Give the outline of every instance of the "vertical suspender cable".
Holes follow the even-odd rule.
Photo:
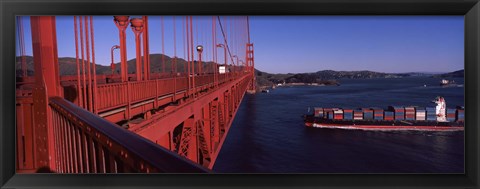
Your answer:
[[[233,16],[231,22],[230,29],[231,27],[231,34],[232,46],[234,53],[236,57],[236,60],[238,60],[237,46],[236,35],[237,33],[235,29],[236,29],[236,18],[237,17]],[[235,61],[233,62],[232,62],[234,70],[234,76],[236,71],[236,61]]]
[[[191,83],[190,70],[190,59],[189,42],[189,37],[188,33],[189,29],[188,20],[188,16],[185,16],[185,29],[187,30],[186,33],[187,34],[186,39],[187,40],[186,42],[187,58],[186,56],[187,64],[187,71],[188,85],[187,96],[191,95],[190,94]]]
[[[24,34],[23,23],[23,18],[22,16],[18,16],[17,18],[18,22],[17,25],[18,29],[17,29],[19,40],[19,47],[21,59],[21,65],[22,73],[22,77],[27,77],[27,70],[25,46]]]
[[[23,39],[22,26],[23,28],[22,18],[21,16],[17,16],[17,30],[18,44],[17,48],[19,51],[19,55],[21,59],[21,65],[22,73],[22,77],[25,77],[25,73],[23,62],[23,56],[22,47],[24,44],[22,37]],[[16,58],[15,64],[17,63],[17,59]]]
[[[235,32],[234,28],[235,24],[235,18],[236,17],[232,16],[231,19],[230,29],[231,33],[230,37],[232,46],[232,50],[236,57],[237,55],[238,57],[236,50]],[[233,69],[233,74],[235,74],[235,61],[232,61]]]
[[[208,46],[209,46],[211,41],[209,41],[208,32],[208,27],[206,27],[208,22],[205,22],[205,30],[203,32],[203,39],[205,43],[206,48]],[[203,62],[207,62],[212,59],[210,59],[212,55],[212,52],[208,51],[207,50],[205,61]],[[205,72],[208,70],[203,71]],[[207,21],[206,18],[205,21]]]
[[[182,23],[182,37],[183,51],[184,49],[183,53],[183,57],[185,61],[187,60],[186,49],[187,51],[186,42],[186,17],[185,19],[181,19],[183,20]],[[183,68],[184,73],[186,73],[189,71],[186,68],[187,65],[184,65]]]
[[[228,40],[228,17],[226,17],[224,18],[225,24],[225,28],[224,37],[225,41],[224,46],[225,44],[224,48],[227,48]],[[225,62],[226,75],[228,76],[230,73],[230,67],[228,65],[228,60],[229,59],[225,58],[226,61]],[[225,80],[226,80],[230,77],[226,77]],[[222,25],[221,28],[223,28]],[[229,49],[228,50],[230,53]]]
[[[23,24],[22,23],[21,16],[17,16],[16,19],[17,28],[16,28],[18,43],[16,47],[16,53],[18,52],[18,57],[22,58],[22,41],[21,32],[21,28]],[[18,62],[17,58],[17,54],[16,54],[15,64],[15,68]],[[24,75],[23,72],[23,64],[19,65],[21,66],[22,72],[22,76]],[[14,74],[17,75],[17,74],[18,73]],[[16,68],[15,69],[16,71]]]
[[[189,25],[189,29],[188,34],[190,35],[189,48],[187,49],[190,53],[190,63],[191,61],[190,65],[192,77],[192,83],[193,95],[195,95],[195,86],[196,88],[195,81],[195,66],[194,61],[195,63],[194,54],[194,50],[193,52],[194,46],[194,42],[193,25],[193,20],[192,16],[189,16],[189,21],[188,19]]]
[[[81,106],[82,106],[83,102],[81,90],[80,81],[80,69],[79,62],[78,45],[78,35],[77,18],[78,17],[74,16],[74,26],[75,44],[76,61],[77,71],[77,91],[78,105]]]
[[[233,58],[228,44],[226,31],[225,31],[220,18],[221,17],[217,16],[217,20],[219,21],[219,26],[221,30],[224,41],[225,48],[226,48],[230,57],[230,59],[233,63]],[[224,58],[227,60],[227,57]],[[226,26],[225,28],[227,28]],[[227,64],[226,62],[225,64]]]
[[[80,28],[81,52],[82,66],[83,84],[83,108],[86,108],[87,106],[87,101],[86,84],[85,65],[84,52],[84,42],[83,38],[84,34],[83,29],[83,17],[81,16],[79,17],[80,23]]]
[[[218,56],[218,49],[216,48],[217,44],[217,38],[216,31],[217,33],[216,24],[216,20],[215,16],[212,17],[214,30],[213,35],[214,40],[213,38],[214,57],[214,71],[215,82],[214,84],[216,88],[218,84]]]
[[[249,24],[249,17],[247,16],[246,20],[247,24],[246,22],[247,30],[247,43],[250,44],[250,39]],[[252,62],[248,60],[247,59],[247,64],[250,71],[254,72],[254,69],[253,68],[249,68],[253,66],[253,65],[248,64],[248,62]],[[248,51],[250,47],[247,47],[247,51]],[[246,58],[250,58],[249,56]]]
[[[192,39],[195,39],[193,40],[192,41],[192,48],[195,48],[195,46],[200,44],[199,35],[201,36],[199,32],[199,21],[195,22],[195,29],[196,37]],[[200,62],[198,60],[198,56],[197,58],[197,73],[200,74]],[[195,53],[195,51],[192,52]],[[193,31],[193,26],[192,29]],[[193,58],[195,55],[194,53],[194,55]]]
[[[164,39],[165,39],[164,36],[164,16],[161,16],[161,29],[162,45],[162,73],[165,73],[165,54]]]
[[[194,17],[190,16],[190,37],[191,35],[190,42],[190,46],[189,50],[191,53],[191,59],[192,67],[191,65],[192,71],[193,72],[191,72],[193,76],[192,79],[193,87],[192,87],[194,90],[194,96],[195,94],[195,88],[196,88],[195,84],[195,80],[194,63],[194,58],[193,35],[193,18]]]
[[[173,69],[174,79],[173,101],[176,101],[176,93],[177,91],[176,86],[177,68],[176,62],[177,58],[177,54],[176,39],[176,20],[174,15],[173,17],[173,26],[174,44],[174,58],[172,62],[171,69]]]
[[[201,34],[200,29],[201,31],[201,26],[199,26],[201,20],[198,18],[196,22],[194,23],[196,27],[196,37],[194,39],[193,45],[192,47],[196,49],[196,45],[200,45],[201,44],[203,45],[201,40]],[[199,61],[199,57],[197,57],[197,72],[199,76],[201,73],[201,65],[200,67],[201,62]],[[193,51],[194,53],[198,55],[199,54],[194,52],[196,51]]]
[[[55,89],[57,94],[62,95],[63,98],[64,96],[64,94],[62,90],[61,92],[60,85],[61,85],[60,80],[60,75],[59,71],[60,71],[59,67],[58,58],[58,52],[59,51],[55,50],[53,52],[55,58],[53,60],[54,65],[55,69],[54,68],[55,81],[56,89]],[[57,37],[56,31],[57,33],[56,24],[56,20],[54,17],[50,17],[52,18],[52,23],[51,27],[52,31],[52,36],[54,36],[52,41],[53,43],[53,47],[54,49],[58,49],[57,46]]]
[[[247,38],[248,37],[247,34],[247,20],[248,16],[245,17],[244,30],[244,50],[245,48],[244,52],[246,52],[247,48],[246,44],[248,43]],[[244,69],[246,69],[247,59],[248,57],[246,53],[245,56]]]
[[[208,39],[210,37],[208,36],[209,34],[206,30],[204,34],[205,36],[205,41],[206,45],[204,46],[207,46],[211,45],[212,41]],[[205,62],[209,62],[207,61],[213,62],[213,51],[211,51],[207,52],[207,55],[208,53],[207,58]],[[213,28],[214,27],[210,28],[210,32],[213,32]],[[206,19],[205,19],[206,21],[208,20]],[[208,23],[207,21],[206,24]]]
[[[212,63],[213,61],[212,65],[213,79],[213,86],[217,86],[215,85],[216,75],[216,68],[215,70],[216,64],[216,56],[215,51],[216,53],[215,35],[215,17],[212,17]]]
[[[92,16],[90,16],[91,42],[92,57],[93,73],[93,100],[97,100],[97,83],[96,76],[97,78],[96,71],[95,55],[94,44],[94,35],[93,20]],[[94,102],[94,109],[93,109],[95,114],[99,112],[97,112],[98,103]]]
[[[92,88],[91,71],[91,67],[90,52],[89,33],[89,21],[85,15],[85,33],[86,51],[87,61],[88,79],[88,110],[91,111],[92,111],[92,92],[93,86]]]
[[[22,38],[22,42],[23,40],[22,47],[22,52],[23,50],[22,57],[22,63],[24,70],[24,75],[26,78],[28,74],[27,73],[27,69],[26,54],[24,39],[24,33],[23,24],[23,20],[22,23],[21,30],[22,36],[21,34]]]
[[[247,24],[246,22],[247,30],[246,28],[247,31],[247,33],[248,41],[246,42],[250,43],[250,39],[249,24],[249,18],[247,15],[246,20]]]

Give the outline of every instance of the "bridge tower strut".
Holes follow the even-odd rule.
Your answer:
[[[31,19],[32,42],[35,74],[35,83],[32,93],[34,101],[33,102],[35,121],[33,126],[35,133],[34,145],[35,153],[35,159],[34,161],[35,167],[48,167],[51,169],[56,169],[56,159],[54,145],[54,139],[52,113],[49,107],[49,97],[58,96],[62,96],[58,63],[58,57],[56,35],[56,20],[54,16],[32,16]]]

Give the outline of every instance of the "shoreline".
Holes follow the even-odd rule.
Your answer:
[[[257,87],[259,91],[261,91],[267,89],[272,89],[284,87],[301,86],[314,86],[318,87],[329,86],[338,86],[341,84],[337,83],[332,83],[328,84],[322,83],[287,83],[285,84],[278,85],[266,86],[267,85],[259,86]]]

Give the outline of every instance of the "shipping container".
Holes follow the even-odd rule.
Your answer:
[[[457,110],[456,109],[447,108],[446,112],[448,113],[446,115],[447,121],[452,121],[450,122],[456,121],[456,116],[457,118],[456,113]]]
[[[375,107],[370,109],[374,110],[373,111],[374,120],[383,120],[384,118],[384,114],[383,116],[384,109]]]
[[[337,120],[342,120],[343,118],[343,110],[341,109],[334,109],[334,119]]]
[[[426,120],[426,114],[425,110],[417,110],[415,118],[417,120]]]
[[[384,115],[385,117],[390,116],[394,116],[394,112],[390,111],[384,111]]]
[[[373,112],[363,112],[363,119],[366,120],[373,120],[374,119]]]
[[[355,110],[353,112],[354,120],[363,120],[363,111],[360,109]]]
[[[388,109],[389,111],[393,111],[395,115],[394,114],[395,120],[404,120],[405,118],[405,111],[404,107],[400,106],[389,106]]]
[[[424,107],[415,107],[415,120],[426,120],[426,115],[427,117],[426,110]]]
[[[324,115],[323,109],[324,108],[315,107],[314,110],[314,117],[324,117],[324,116],[323,113]]]
[[[415,107],[411,107],[412,106],[408,107],[405,107],[405,120],[415,120]]]
[[[351,113],[344,113],[343,117],[344,115],[343,119],[348,120],[353,120],[353,114]]]
[[[353,118],[353,109],[349,108],[344,108],[343,111],[343,119],[348,120],[352,120]]]
[[[464,110],[462,109],[458,109],[456,113],[456,121],[464,121]]]
[[[324,111],[324,118],[326,119],[333,119],[333,112],[333,108],[325,108],[323,109]],[[332,114],[332,116],[331,114],[332,118],[329,117],[328,115],[329,113]]]
[[[330,119],[334,119],[334,115],[333,111],[329,111],[328,113],[327,111],[327,118]]]
[[[392,111],[384,111],[384,120],[390,120],[388,121],[393,120],[394,120],[394,112]]]

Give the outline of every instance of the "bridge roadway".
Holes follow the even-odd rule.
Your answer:
[[[60,76],[57,47],[56,25],[55,16],[30,16],[34,69],[34,76],[28,78],[24,61],[22,68],[24,74],[17,82],[17,100],[16,104],[17,120],[17,172],[50,171],[64,173],[170,172],[209,172],[215,162],[243,96],[247,90],[255,90],[253,45],[249,39],[249,34],[235,37],[245,39],[239,44],[238,49],[245,49],[244,65],[240,66],[241,56],[230,54],[229,39],[224,35],[220,17],[212,17],[212,25],[215,29],[217,20],[224,40],[219,45],[214,29],[212,35],[213,49],[223,47],[225,60],[223,67],[218,64],[203,65],[212,69],[202,71],[202,59],[203,45],[194,46],[193,29],[193,19],[190,15],[185,18],[189,23],[186,28],[188,53],[185,73],[167,74],[169,73],[151,73],[148,47],[148,17],[129,19],[129,16],[114,16],[114,21],[119,30],[121,64],[120,75],[96,75],[94,52],[93,17],[74,17],[75,50],[81,52],[81,58],[76,52],[77,74],[73,76]],[[126,57],[125,30],[130,24],[136,37],[136,74],[128,74]],[[144,56],[142,70],[141,50],[143,44]],[[199,61],[195,61],[194,50],[196,49]],[[81,46],[76,43],[79,31]],[[244,28],[248,34],[248,17]],[[231,60],[229,65],[227,58],[227,50]],[[143,43],[139,38],[143,30]],[[227,73],[219,73],[224,67]],[[81,30],[83,21],[86,30]],[[77,21],[80,21],[80,32],[78,28]],[[88,55],[92,52],[92,62]],[[83,56],[86,50],[86,62]]]
[[[208,168],[212,168],[230,127],[238,107],[248,86],[252,80],[250,72],[232,73],[214,75],[210,74],[199,75],[195,76],[196,81],[195,88],[188,88],[188,77],[182,76],[141,81],[134,81],[119,83],[105,83],[97,85],[97,94],[93,95],[97,100],[93,99],[93,105],[97,111],[98,116],[112,123],[124,123],[125,128],[161,146]],[[23,122],[24,118],[34,113],[32,92],[28,90],[17,90],[17,108],[18,120],[25,124],[20,130],[27,131],[27,135],[35,135],[34,130],[27,125],[35,125],[35,119],[26,119],[27,123]],[[75,92],[70,92],[72,81],[67,77],[63,77],[62,82],[64,98],[81,108],[87,109],[80,101]],[[34,141],[28,137],[22,137],[19,147],[21,154],[28,154],[20,158],[26,164],[30,164],[33,159],[29,158],[28,151],[33,149]],[[25,87],[29,82],[20,83]],[[131,170],[133,168],[126,168],[122,171]],[[57,170],[61,172],[69,172],[66,170]],[[80,88],[80,93],[85,89]],[[76,125],[72,123],[66,125]]]

